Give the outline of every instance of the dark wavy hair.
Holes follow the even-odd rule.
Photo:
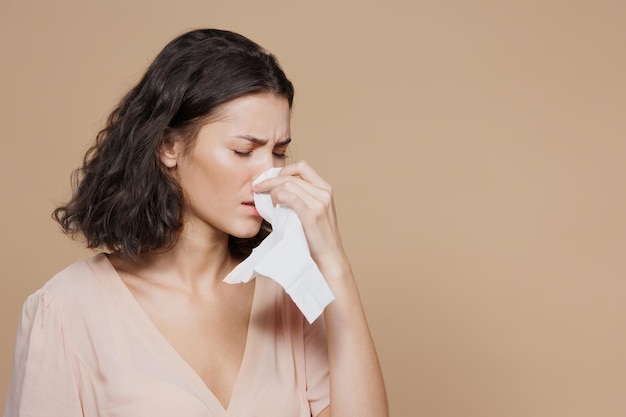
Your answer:
[[[110,115],[104,128],[98,133],[95,144],[86,152],[82,167],[73,172],[73,194],[69,202],[55,209],[52,216],[61,226],[64,232],[73,236],[82,233],[89,248],[105,248],[131,258],[168,249],[175,244],[182,228],[186,203],[181,187],[160,160],[160,149],[167,140],[186,140],[185,149],[193,147],[199,128],[225,103],[248,94],[268,92],[284,96],[292,107],[294,92],[293,85],[286,77],[275,57],[253,41],[237,33],[215,29],[202,29],[186,33],[171,41],[156,57],[139,83],[126,94]],[[234,257],[243,258],[270,232],[269,224],[264,222],[257,236],[247,239],[230,236],[229,247]]]

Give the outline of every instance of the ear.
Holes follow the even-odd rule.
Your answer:
[[[160,159],[163,164],[168,168],[176,168],[179,158],[181,154],[181,142],[179,141],[169,139],[165,139],[162,144],[160,148]]]

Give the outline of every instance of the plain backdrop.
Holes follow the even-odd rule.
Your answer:
[[[0,165],[1,169],[0,398],[4,398],[10,375],[15,332],[23,300],[67,264],[93,254],[60,233],[49,213],[70,196],[70,176],[116,102],[138,79],[159,50],[172,38],[192,28],[215,27],[239,31],[275,53],[296,87],[293,159],[306,159],[334,186],[342,233],[357,276],[385,376],[393,416],[475,417],[624,417],[626,408],[626,4],[623,0],[400,1],[168,1],[130,0],[88,1],[0,0]]]

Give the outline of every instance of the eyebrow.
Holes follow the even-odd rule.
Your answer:
[[[263,145],[267,143],[269,141],[262,139],[258,138],[248,135],[237,135],[234,137],[250,141],[251,142],[256,144]],[[291,138],[288,138],[276,144],[278,146],[285,146],[289,144],[292,140]]]

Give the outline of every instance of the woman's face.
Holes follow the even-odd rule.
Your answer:
[[[253,237],[258,233],[262,220],[254,206],[252,181],[268,168],[285,166],[285,155],[290,140],[290,108],[286,98],[269,93],[245,95],[221,106],[214,120],[201,127],[194,146],[189,152],[183,152],[183,143],[178,142],[168,145],[162,150],[161,159],[166,166],[176,167],[175,173],[186,198],[188,211],[185,221],[185,231],[194,235],[221,232],[238,237]]]

